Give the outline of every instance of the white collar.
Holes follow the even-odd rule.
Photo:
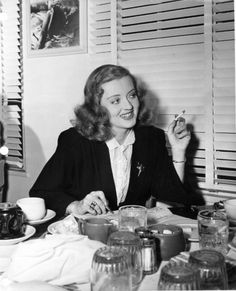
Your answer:
[[[125,147],[129,145],[132,145],[135,141],[135,135],[133,130],[131,130],[128,134],[124,141],[124,142],[121,146],[119,143],[114,136],[111,140],[106,141],[106,143],[109,149],[110,150],[120,147]]]

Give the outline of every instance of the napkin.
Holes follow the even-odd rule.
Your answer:
[[[96,250],[105,245],[98,241],[88,239],[88,236],[76,235],[66,235],[57,234],[53,235],[48,235],[44,238],[40,239],[35,239],[25,242],[20,243],[13,254],[11,260],[12,261],[3,275],[3,278],[18,282],[22,282],[32,280],[44,281],[56,285],[64,285],[74,283],[85,283],[89,282],[89,274],[93,256]]]

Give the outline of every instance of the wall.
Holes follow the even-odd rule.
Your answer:
[[[25,7],[23,7],[23,39],[24,57],[23,61],[24,67],[24,98],[23,102],[24,106],[25,141],[26,161],[26,173],[23,174],[9,173],[9,187],[7,197],[8,201],[14,202],[19,198],[27,196],[30,188],[34,182],[45,163],[55,150],[58,134],[63,130],[70,126],[69,120],[73,115],[73,109],[75,105],[83,101],[83,90],[84,84],[88,75],[91,70],[89,66],[89,54],[76,54],[50,57],[46,56],[40,57],[28,57],[26,47],[27,43],[26,30],[27,23],[26,18]]]

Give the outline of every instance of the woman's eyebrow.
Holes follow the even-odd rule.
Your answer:
[[[113,94],[115,95],[108,96],[107,99],[113,98],[116,97],[120,97],[120,94]]]

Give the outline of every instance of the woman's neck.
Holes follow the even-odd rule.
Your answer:
[[[114,136],[116,140],[117,140],[120,145],[122,145],[124,142],[130,131],[130,129],[127,129],[127,130],[119,132],[115,132]]]

